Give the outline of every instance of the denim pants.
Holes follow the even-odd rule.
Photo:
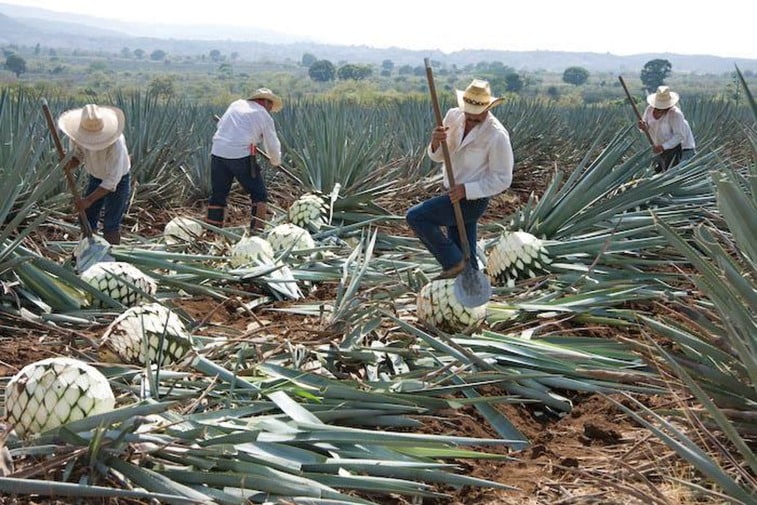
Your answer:
[[[250,196],[252,217],[255,218],[255,203],[267,201],[267,191],[260,167],[253,155],[237,159],[229,159],[211,155],[211,194],[208,201],[209,208],[208,217],[211,221],[222,223],[224,211],[233,181],[236,179]]]
[[[415,234],[445,270],[449,269],[459,263],[463,258],[463,254],[454,212],[454,208],[448,194],[437,196],[411,207],[407,213],[406,218],[408,224]],[[489,201],[488,197],[474,200],[463,199],[459,202],[471,253],[470,261],[474,269],[478,269],[476,254],[477,228],[477,222],[486,210]],[[446,232],[441,228],[446,228]]]
[[[119,231],[122,223],[123,217],[128,207],[130,196],[130,174],[128,173],[122,177],[115,190],[95,202],[89,207],[86,210],[87,219],[93,232],[97,231],[99,219],[102,211],[103,225],[103,233]],[[97,189],[101,184],[102,180],[91,175],[85,192],[85,196],[89,195]]]

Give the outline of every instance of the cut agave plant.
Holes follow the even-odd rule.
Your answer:
[[[319,231],[328,221],[329,211],[330,209],[328,199],[320,194],[310,193],[305,193],[291,204],[288,210],[288,218],[291,223],[295,225],[309,230],[315,232]]]
[[[142,365],[157,363],[162,367],[181,361],[193,348],[191,336],[181,319],[167,307],[159,303],[150,303],[129,308],[111,323],[105,332],[99,344],[99,356],[103,361]]]
[[[88,364],[75,359],[64,357],[54,357],[35,362],[27,365],[10,379],[5,391],[6,418],[20,437],[25,438],[41,432],[49,430],[66,423],[82,419],[92,415],[108,412],[115,407],[115,397],[107,379],[100,371]]]
[[[455,279],[441,279],[432,281],[423,286],[417,297],[417,318],[423,324],[435,327],[447,332],[454,332],[477,326],[485,319],[487,305],[470,308],[463,306],[454,295],[454,287]]]
[[[203,226],[197,221],[188,217],[179,216],[174,218],[165,225],[163,232],[163,236],[166,244],[172,245],[184,242],[191,242],[196,240],[203,235]]]
[[[487,272],[491,280],[505,283],[512,288],[517,280],[529,277],[535,277],[545,272],[546,266],[552,263],[549,254],[542,240],[529,233],[521,231],[503,233],[497,240],[495,244],[490,250],[486,263]]]
[[[111,298],[128,307],[133,306],[146,299],[148,295],[154,295],[157,290],[157,284],[155,280],[131,264],[124,262],[104,262],[93,265],[80,275],[82,279]],[[93,304],[98,305],[99,301],[95,300]]]
[[[268,232],[267,237],[275,253],[279,253],[290,249],[295,250],[303,250],[315,248],[315,243],[310,233],[305,229],[291,223],[284,223],[274,227]]]
[[[266,263],[272,262],[274,257],[274,251],[269,241],[259,236],[244,236],[230,248],[230,262],[233,267],[238,267],[259,262]]]

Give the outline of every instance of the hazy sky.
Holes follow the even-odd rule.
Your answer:
[[[416,50],[437,49],[448,52],[464,49],[583,51],[622,55],[645,53],[707,54],[728,57],[757,58],[757,45],[754,34],[754,22],[757,10],[750,0],[722,0],[705,4],[688,0],[659,0],[647,2],[608,0],[495,0],[474,2],[441,0],[276,0],[267,2],[223,0],[0,0],[4,2],[131,21],[182,24],[227,24],[256,27],[297,35],[318,42],[346,45],[393,46]]]

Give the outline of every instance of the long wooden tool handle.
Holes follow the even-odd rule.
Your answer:
[[[622,76],[618,76],[620,82],[631,105],[637,118],[641,122],[643,120],[630,93]],[[649,133],[645,128],[644,132],[650,144],[654,147],[654,142]]]
[[[51,134],[61,162],[64,160],[66,155],[60,139],[46,99],[42,98],[42,107],[48,128]],[[79,209],[78,203],[81,199],[74,179],[70,169],[63,167],[63,169],[69,188],[73,195],[77,209]],[[93,235],[92,230],[84,210],[78,210],[79,218],[84,235],[88,238]]]
[[[459,202],[453,202],[453,207],[463,253],[466,263],[470,260],[471,254],[470,247],[468,242],[467,233]],[[438,100],[431,67],[429,58],[424,59],[431,100],[434,110],[437,126],[443,126],[443,119]],[[445,169],[450,188],[455,187],[455,182],[449,150],[446,141],[442,141],[441,145],[443,152]]]

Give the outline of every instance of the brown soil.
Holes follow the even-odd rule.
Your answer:
[[[499,410],[533,443],[528,449],[510,455],[513,460],[458,460],[461,472],[513,487],[507,490],[486,488],[438,488],[449,495],[448,499],[414,502],[402,497],[372,497],[376,502],[400,505],[413,503],[458,505],[531,504],[669,504],[704,503],[672,479],[689,479],[691,470],[657,439],[638,426],[609,399],[598,395],[576,395],[573,399],[575,407],[571,413],[560,418],[541,415],[535,408],[524,405],[498,405]],[[37,326],[27,321],[0,318],[0,344],[3,350],[0,360],[0,376],[9,377],[30,361],[71,351],[67,344],[71,336],[65,330],[52,334],[49,327]],[[496,434],[473,408],[441,413],[424,419],[423,432],[497,439]],[[233,308],[222,306],[217,301],[194,298],[182,302],[182,308],[193,317],[243,330],[250,320],[236,315]],[[167,220],[180,213],[175,210],[160,213],[132,212],[130,216],[132,226],[144,237],[159,232]],[[489,214],[500,217],[507,214],[535,188],[521,187],[494,200]],[[295,339],[299,335],[314,339],[310,321],[289,316],[276,321],[288,338]],[[229,222],[236,225],[248,223],[246,198],[239,196],[230,207]],[[663,400],[653,397],[641,399],[648,406],[656,406]],[[192,215],[202,216],[200,205],[187,211]],[[502,453],[503,449],[491,446],[481,449]],[[98,335],[99,328],[92,328],[91,336]],[[38,499],[35,503],[55,503]],[[7,503],[5,498],[0,497],[0,503]]]

